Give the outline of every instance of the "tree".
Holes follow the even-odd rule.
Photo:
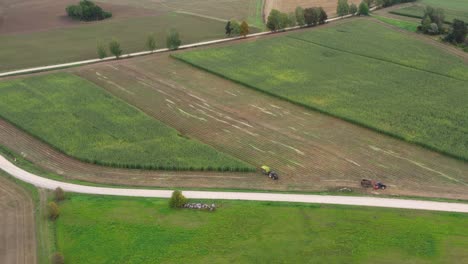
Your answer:
[[[118,60],[121,55],[122,55],[123,51],[120,46],[120,43],[115,39],[113,39],[109,44],[109,49],[111,54],[114,55]]]
[[[240,35],[244,36],[245,38],[249,33],[249,26],[246,21],[243,21],[240,26]]]
[[[355,14],[359,11],[358,10],[357,6],[353,3],[352,3],[349,8],[349,13],[354,15]]]
[[[100,59],[102,59],[106,57],[107,57],[107,52],[105,47],[102,43],[98,43],[97,48],[97,52]]]
[[[175,29],[171,29],[168,33],[166,41],[167,48],[171,50],[175,50],[178,49],[181,44],[181,40],[180,39],[179,34]]]
[[[227,36],[231,36],[232,29],[231,25],[231,21],[228,21],[225,27],[225,33]]]
[[[297,21],[295,13],[289,13],[288,17],[289,23],[288,27],[295,27],[297,25]]]
[[[266,27],[272,31],[277,31],[279,28],[280,30],[281,18],[281,12],[275,9],[272,9],[268,17]]]
[[[435,35],[438,34],[442,33],[444,30],[443,24],[445,19],[444,11],[441,8],[435,9],[430,6],[427,6],[425,10],[424,16],[421,22],[421,31],[427,34]]]
[[[295,14],[297,23],[299,26],[303,26],[305,25],[304,10],[302,7],[298,6],[297,8],[296,6]]]
[[[181,191],[177,190],[175,190],[172,194],[172,195],[169,201],[169,206],[172,208],[180,208],[185,204],[188,202],[187,198],[183,195]]]
[[[88,0],[81,0],[78,5],[71,5],[66,7],[66,11],[67,15],[74,19],[86,21],[102,20],[108,18],[112,17],[112,13],[104,11],[101,7],[98,6],[94,3]]]
[[[48,205],[48,215],[51,220],[56,220],[58,218],[59,214],[59,209],[58,205],[54,202],[50,202]]]
[[[318,8],[314,7],[312,8],[306,8],[304,12],[305,21],[308,26],[314,26],[318,24],[320,19],[320,11]]]
[[[156,39],[154,34],[149,34],[151,35],[148,35],[146,42],[146,46],[152,53],[156,48]]]
[[[464,21],[456,19],[455,18],[452,24],[452,28],[451,32],[447,35],[446,39],[447,41],[460,44],[460,43],[464,43],[466,39],[468,31],[467,25]]]
[[[338,0],[337,11],[338,16],[345,16],[345,15],[349,14],[349,8],[348,1],[346,0]]]
[[[64,264],[64,258],[62,254],[58,252],[54,253],[51,260],[52,264]]]
[[[231,27],[232,29],[231,34],[234,36],[239,36],[241,32],[240,23],[235,20],[231,20]]]
[[[325,10],[321,7],[318,8],[320,13],[319,20],[319,24],[325,24],[328,18],[328,16]]]
[[[359,15],[361,15],[368,16],[369,14],[369,8],[367,4],[367,3],[364,2],[364,1],[360,3],[359,8],[359,12],[358,10]]]
[[[54,190],[54,199],[56,202],[60,202],[64,200],[65,200],[65,193],[62,188],[58,187]]]
[[[290,22],[288,14],[284,13],[281,13],[280,16],[280,20],[279,29],[283,29],[287,28],[290,24],[292,22]]]

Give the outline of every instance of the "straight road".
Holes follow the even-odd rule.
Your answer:
[[[438,211],[468,213],[468,204],[459,203],[439,202],[401,199],[364,197],[338,196],[295,194],[265,193],[243,192],[225,192],[203,191],[184,191],[184,195],[188,198],[195,199],[247,200],[256,201],[290,202],[305,203],[328,204],[364,206],[408,209]],[[0,168],[17,179],[27,182],[41,188],[52,189],[59,187],[68,192],[102,195],[141,197],[170,198],[173,190],[126,189],[128,188],[121,188],[97,187],[61,182],[49,179],[30,173],[18,167],[2,156],[0,156]]]

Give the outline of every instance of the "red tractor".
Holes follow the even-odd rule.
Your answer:
[[[361,182],[361,186],[365,188],[373,188],[375,190],[380,190],[378,189],[384,190],[388,187],[384,184],[383,183],[374,181],[375,180],[362,179]]]

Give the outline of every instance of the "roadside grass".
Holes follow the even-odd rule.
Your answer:
[[[61,205],[61,214],[56,223],[58,248],[64,255],[68,263],[241,263],[373,263],[377,261],[389,263],[461,263],[468,259],[468,255],[465,250],[468,245],[467,214],[338,206],[310,205],[287,203],[224,201],[215,201],[218,209],[214,212],[205,212],[186,209],[174,210],[168,208],[167,200],[157,199],[73,195]]]
[[[440,8],[444,9],[445,17],[446,15],[445,21],[448,23],[452,23],[454,19],[460,19],[468,22],[468,1],[458,0],[442,0],[444,1],[436,0],[419,0],[417,5],[406,7],[392,11],[390,13],[398,15],[411,17],[416,18],[422,18],[424,14],[426,4],[435,8]]]
[[[254,170],[251,166],[237,159],[219,152],[212,148],[197,141],[185,138],[176,131],[160,122],[149,117],[137,109],[114,97],[90,82],[68,73],[53,74],[0,82],[0,116],[11,122],[29,133],[69,155],[84,161],[102,165],[139,169],[178,170],[225,170],[239,171]]]
[[[41,32],[18,34],[0,35],[0,72],[38,66],[43,66],[97,58],[97,42],[102,42],[106,47],[112,38],[116,38],[120,43],[125,53],[147,50],[145,46],[147,35],[154,33],[156,37],[158,49],[165,47],[167,31],[172,28],[178,29],[183,44],[187,44],[201,41],[224,38],[224,23],[217,21],[188,15],[173,13],[168,13],[160,16],[132,18],[124,20],[106,21],[70,28],[58,29]]]
[[[468,160],[468,99],[466,95],[468,91],[468,66],[462,60],[431,45],[369,20],[356,20],[347,23],[312,31],[298,32],[242,44],[178,53],[172,56],[192,65],[249,87],[303,106],[326,113],[407,141],[421,145],[459,159]]]
[[[388,24],[391,25],[398,27],[398,28],[412,32],[417,32],[417,27],[418,29],[419,24],[412,22],[394,19],[376,15],[373,14],[372,17],[376,18],[378,20]]]

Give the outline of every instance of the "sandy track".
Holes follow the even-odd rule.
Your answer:
[[[0,176],[0,210],[1,214],[0,221],[0,263],[17,264],[32,264],[36,263],[36,244],[35,231],[34,208],[33,202],[27,193],[19,187],[13,183]]]
[[[266,193],[230,192],[185,191],[183,194],[192,199],[213,199],[236,200],[268,201],[287,202],[310,203],[348,205],[410,209],[468,213],[468,204],[460,203],[437,202],[425,201],[396,199],[364,197],[330,196],[312,195],[290,194]],[[17,178],[41,188],[52,189],[60,187],[66,191],[80,193],[119,196],[146,197],[168,198],[172,195],[172,190],[156,190],[134,189],[112,188],[86,186],[61,182],[48,179],[29,173],[17,167],[0,155],[0,168]]]

